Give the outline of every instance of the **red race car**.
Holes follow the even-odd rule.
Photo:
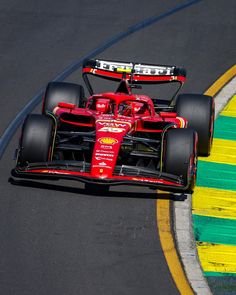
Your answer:
[[[52,82],[48,84],[43,100],[42,114],[30,114],[24,122],[17,152],[16,168],[11,172],[14,177],[50,179],[70,179],[85,182],[85,188],[91,191],[99,189],[108,190],[110,185],[138,185],[176,192],[191,192],[194,188],[196,179],[197,163],[197,154],[204,156],[209,155],[212,143],[214,122],[214,100],[210,96],[194,94],[185,94],[177,95],[186,78],[186,73],[184,69],[176,67],[100,60],[86,60],[83,66],[83,78],[91,96],[87,100],[84,96],[84,88],[80,85],[63,82]],[[178,83],[178,90],[170,100],[154,98],[138,93],[144,84],[162,84],[165,83]],[[115,81],[119,83],[115,92],[109,92],[94,94],[89,79],[89,75]]]

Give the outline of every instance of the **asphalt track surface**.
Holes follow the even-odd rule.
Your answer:
[[[16,133],[0,162],[0,241],[0,294],[158,294],[178,294],[163,256],[157,232],[155,200],[158,196],[148,189],[131,187],[117,187],[108,196],[86,195],[82,185],[74,182],[58,182],[34,185],[30,183],[26,186],[13,185],[8,182],[10,171],[14,164],[12,157],[20,134]],[[10,122],[37,91],[66,67],[119,32],[124,31],[130,26],[149,17],[160,14],[186,1],[113,1],[30,1],[2,0],[0,4],[0,79],[1,83],[0,94],[1,121],[0,134],[5,130]],[[167,64],[174,64],[187,67],[188,79],[184,91],[201,93],[234,63],[236,58],[236,42],[234,36],[236,29],[235,14],[236,2],[232,0],[224,1],[209,1],[200,2],[126,38],[100,54],[101,58]],[[81,83],[80,70],[67,79]]]

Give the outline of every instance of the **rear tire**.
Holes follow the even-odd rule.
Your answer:
[[[195,185],[196,177],[197,155],[196,147],[197,143],[197,133],[192,129],[170,129],[166,134],[165,139],[163,155],[163,172],[173,174],[178,176],[182,176],[183,179],[186,186],[186,191],[192,191]],[[188,184],[188,177],[190,171],[190,178]]]
[[[22,166],[28,163],[41,162],[45,162],[50,160],[53,137],[54,127],[53,120],[49,117],[37,114],[29,114],[25,120],[22,129],[22,133],[20,141],[18,160],[18,164]]]
[[[214,101],[212,97],[206,95],[190,94],[183,94],[178,96],[176,106],[177,115],[184,118],[188,119],[188,128],[192,128],[197,131],[198,135],[198,155],[204,156],[208,156],[210,153],[212,144],[214,127]]]
[[[42,113],[45,114],[48,112],[53,112],[54,108],[58,105],[58,103],[62,102],[74,104],[78,107],[82,106],[82,102],[84,98],[84,90],[82,86],[73,83],[61,82],[50,82],[47,87],[46,90],[44,98],[43,105]]]

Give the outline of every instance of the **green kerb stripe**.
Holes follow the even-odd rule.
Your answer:
[[[215,272],[204,272],[204,276],[206,277],[215,276],[222,276],[220,277],[224,276],[227,277],[225,276],[229,277],[227,276],[232,276],[236,277],[236,273],[229,273]]]
[[[215,163],[200,161],[199,160],[198,165],[197,186],[230,190],[236,191],[236,167],[235,165],[231,165]]]
[[[231,245],[235,246],[236,244],[236,220],[227,219],[204,216],[198,215],[193,215],[194,227],[194,232],[196,241],[211,243],[218,244]]]
[[[215,122],[215,126],[214,137],[217,138],[229,140],[236,140],[236,118],[233,117],[223,116],[220,115],[216,120]]]

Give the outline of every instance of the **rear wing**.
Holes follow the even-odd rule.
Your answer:
[[[185,69],[174,66],[170,66],[149,64],[145,64],[126,62],[109,61],[96,59],[97,60],[87,60],[84,62],[82,71],[84,80],[91,94],[93,93],[90,83],[89,83],[87,75],[94,75],[105,79],[117,81],[124,79],[128,80],[132,84],[154,84],[170,82],[178,82],[182,85],[186,79],[186,73]]]

